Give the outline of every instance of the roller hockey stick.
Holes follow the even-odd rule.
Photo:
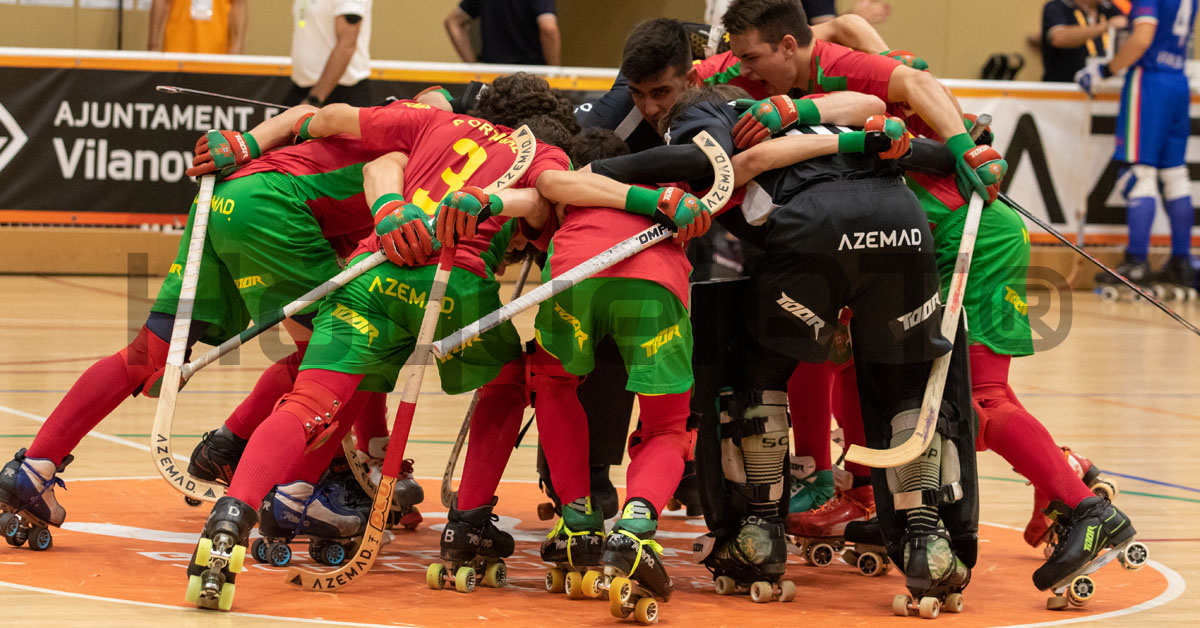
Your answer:
[[[875,468],[887,468],[900,466],[913,461],[928,449],[935,434],[952,351],[948,351],[934,360],[925,390],[920,412],[914,432],[903,444],[887,449],[874,449],[852,444],[844,456],[847,461]],[[983,200],[978,194],[972,194],[969,203],[958,254],[949,290],[948,301],[942,315],[941,334],[953,345],[956,335],[983,205]]]
[[[443,357],[472,339],[510,319],[522,312],[590,277],[630,257],[656,243],[672,235],[671,230],[661,225],[656,225],[627,239],[551,280],[542,284],[527,294],[434,343],[433,350],[435,357]],[[718,143],[706,132],[700,132],[692,140],[705,154],[713,168],[714,182],[712,187],[702,200],[711,213],[719,211],[728,201],[733,190],[733,172],[730,160]]]
[[[171,428],[176,403],[181,384],[181,372],[187,347],[195,296],[205,241],[216,176],[208,175],[201,178],[188,249],[169,347],[150,443],[151,456],[160,475],[172,486],[184,494],[189,504],[196,505],[202,500],[214,501],[225,494],[226,486],[198,480],[187,474],[185,469],[179,468],[170,448]]]
[[[451,491],[452,480],[459,456],[469,430],[470,425],[479,397],[479,390],[477,389],[473,396],[453,447],[442,480],[440,496],[443,507],[450,508],[457,491]],[[522,292],[533,262],[532,257],[526,257],[516,283],[513,294],[510,301],[519,298]]]
[[[400,373],[404,385],[381,471],[380,483],[375,495],[367,527],[357,549],[340,568],[324,573],[291,567],[286,576],[287,583],[311,591],[326,591],[344,588],[368,572],[378,556],[394,494],[394,485],[400,472],[424,373],[431,354],[431,344],[454,262],[455,246],[444,246],[440,256],[413,351]],[[484,190],[490,194],[506,188],[521,177],[534,158],[536,143],[528,127],[523,126],[512,134],[519,152],[513,164],[504,175]]]
[[[196,95],[225,100],[250,104],[278,109],[283,109],[287,108],[283,105],[223,94],[174,86],[158,85],[156,91],[164,93],[180,95]]]
[[[1154,297],[1138,285],[1103,263],[1087,252],[1080,246],[1072,242],[1048,223],[1025,209],[1002,192],[998,197],[1023,216],[1069,247],[1102,270],[1116,279],[1195,334],[1200,335],[1200,328],[1183,317]]]

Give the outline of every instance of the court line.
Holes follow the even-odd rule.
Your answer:
[[[1200,492],[1200,488],[1196,488],[1170,483],[1132,475],[1124,474],[1108,470],[1102,470],[1102,473],[1109,475],[1130,479],[1143,482],[1195,492]]]
[[[1167,566],[1153,560],[1148,560],[1147,565],[1157,570],[1167,579],[1168,585],[1166,590],[1158,596],[1150,600],[1134,606],[1095,615],[1053,621],[1004,626],[1004,628],[1028,628],[1063,625],[1110,619],[1140,612],[1164,605],[1181,596],[1186,589],[1186,583],[1182,576]]]
[[[1135,495],[1145,497],[1193,503],[1200,503],[1200,499],[1174,496],[1161,494],[1127,490],[1121,490],[1119,494]],[[990,476],[979,476],[979,479],[1013,483],[1028,483],[1024,479]],[[1107,473],[1116,474],[1111,472],[1105,471]]]
[[[55,283],[77,289],[92,292],[149,303],[154,303],[157,299],[148,297],[134,296],[120,292],[73,282],[53,276],[43,275],[35,275],[36,278],[53,283]]]
[[[85,436],[88,436],[148,452],[152,451],[148,445],[128,440],[93,430]],[[3,412],[42,423],[46,422],[46,417],[42,417],[5,406],[0,405],[0,412]],[[174,458],[187,463],[190,459],[180,454],[173,454]]]

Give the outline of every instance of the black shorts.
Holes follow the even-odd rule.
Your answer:
[[[841,308],[849,306],[854,314],[851,329],[856,354],[867,360],[891,364],[922,363],[950,351],[950,345],[939,331],[942,311],[933,241],[925,213],[910,190],[898,178],[840,181],[819,184],[803,191],[770,215],[764,256],[754,271],[746,320],[759,347],[806,362],[825,362]]]

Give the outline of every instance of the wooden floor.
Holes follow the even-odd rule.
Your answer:
[[[1163,583],[1140,611],[1109,614],[1095,623],[1106,625],[1194,625],[1200,622],[1200,412],[1200,339],[1146,304],[1100,302],[1089,294],[1075,293],[1067,309],[1060,298],[1033,295],[1030,311],[1049,310],[1042,318],[1050,328],[1070,327],[1054,347],[1014,363],[1012,384],[1027,408],[1044,422],[1060,444],[1070,445],[1097,462],[1122,487],[1118,505],[1128,513],[1162,569],[1154,577]],[[0,455],[26,445],[78,374],[94,361],[122,347],[144,319],[159,280],[111,278],[0,276]],[[53,593],[59,590],[88,590],[86,582],[46,582],[19,586],[26,569],[88,557],[68,552],[35,554],[0,544],[0,612],[6,626],[63,625],[164,626],[284,625],[271,617],[204,613],[180,607],[182,591],[157,605],[132,605],[107,599],[138,596],[98,595],[95,599]],[[68,490],[57,493],[71,520],[88,520],[89,483],[71,480],[152,476],[154,471],[144,447],[154,412],[154,403],[139,398],[125,403],[97,429],[107,436],[84,438],[66,475]],[[249,389],[265,364],[289,351],[277,335],[243,348],[235,363],[214,366],[195,378],[182,394],[174,430],[177,450],[188,453],[200,433],[219,424]],[[409,449],[419,477],[439,478],[470,396],[446,397],[428,380]],[[999,457],[981,453],[982,520],[998,531],[1023,527],[1029,516],[1032,491]],[[1023,567],[1004,576],[1024,607],[1039,603],[1028,578],[1039,552],[1010,540],[984,543],[974,587],[997,586],[984,575],[1015,556]],[[753,606],[743,599],[735,615],[710,616],[689,623],[766,626],[801,624],[800,605]],[[840,603],[842,624],[899,623],[876,605],[856,613],[864,594],[838,590],[831,579],[827,590],[811,589]],[[534,431],[530,432],[506,473],[506,481],[534,479]],[[1001,603],[972,618],[971,625],[1010,625],[1031,620],[1006,616]],[[671,607],[683,609],[690,599],[716,601],[711,592],[678,594],[664,609],[664,623],[671,623]],[[1041,612],[1036,621],[1086,620],[1097,615],[1090,607],[1079,613]],[[159,515],[199,521],[201,516],[173,500]],[[814,569],[793,563],[788,577],[815,588]],[[462,607],[477,599],[500,606],[511,597],[455,597],[442,603]],[[116,523],[136,527],[140,522],[121,518],[120,502],[106,505]],[[869,593],[877,598],[902,591],[902,579],[885,579],[888,590]],[[336,604],[334,595],[300,599],[296,604]],[[125,573],[124,586],[135,590],[146,573]],[[429,510],[438,510],[435,483],[426,482]],[[413,620],[398,616],[385,620],[338,617],[348,621],[406,623]],[[1200,321],[1200,305],[1180,305],[1181,314]],[[108,552],[106,537],[96,535],[92,553]],[[574,621],[547,615],[543,624],[561,626]],[[972,608],[962,615],[938,618],[938,622],[967,620]],[[82,578],[117,579],[84,569]],[[996,532],[984,534],[1007,539],[1015,534]],[[718,615],[732,604],[712,605]],[[423,537],[436,549],[436,536]],[[528,317],[519,326],[528,333]],[[1134,606],[1110,599],[1118,607]],[[388,595],[406,595],[398,588]]]

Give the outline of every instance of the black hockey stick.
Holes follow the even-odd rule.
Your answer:
[[[175,86],[159,85],[155,89],[160,92],[172,94],[196,95],[225,100],[250,104],[278,109],[287,109],[284,105],[255,100],[241,97]]]
[[[999,198],[1023,216],[1036,224],[1048,233],[1063,243],[1132,290],[1195,334],[1200,335],[1200,328],[1187,320],[1163,303],[1149,294],[1141,287],[1116,271],[1098,260],[1079,246],[1071,241],[1050,225],[1021,206],[1004,193],[1000,193]]]

